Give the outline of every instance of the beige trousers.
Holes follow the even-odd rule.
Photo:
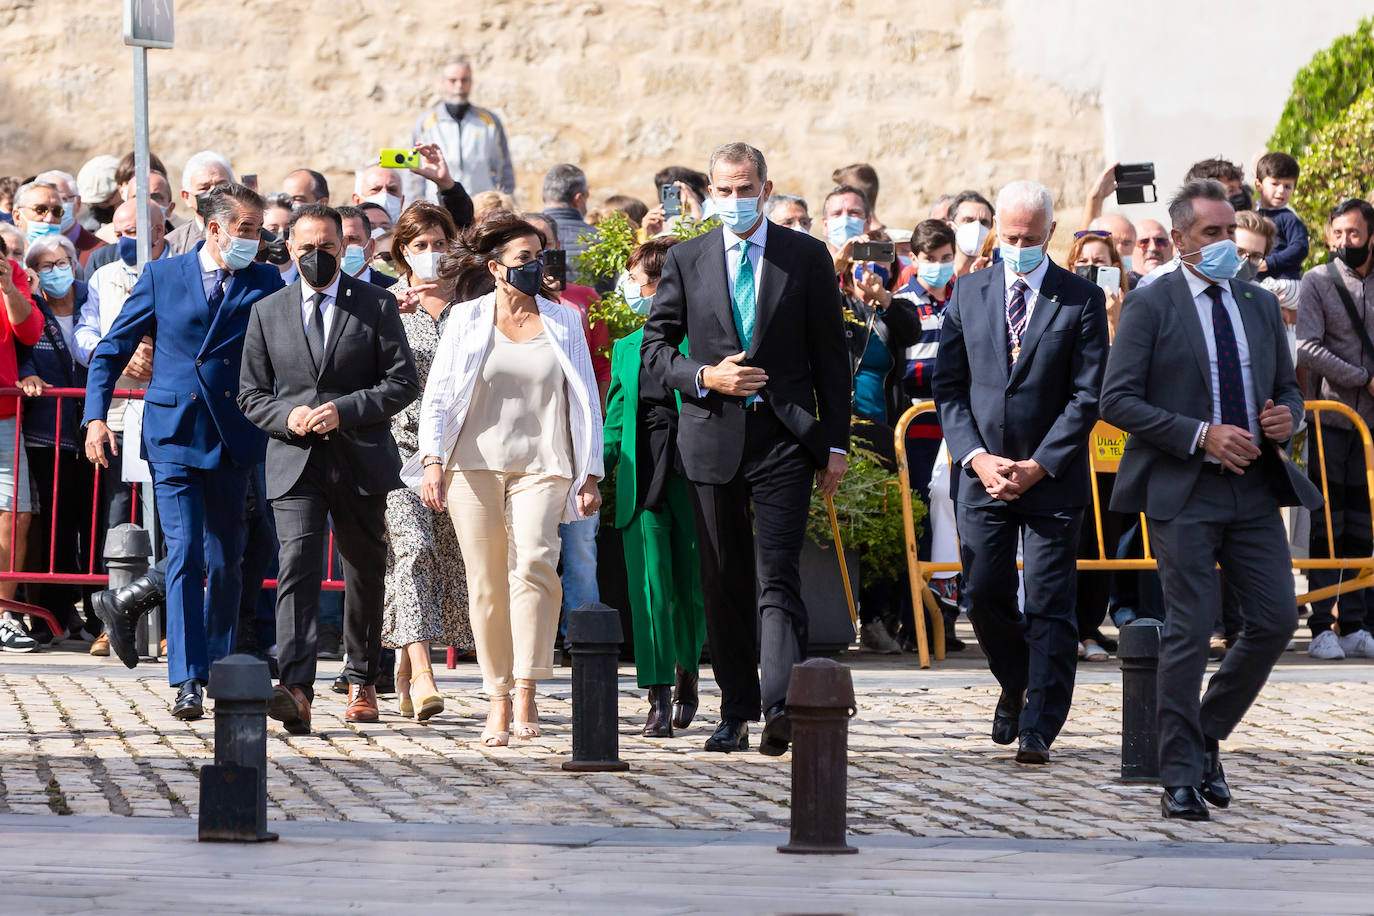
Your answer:
[[[466,568],[470,616],[476,651],[486,693],[493,698],[509,695],[516,679],[538,680],[550,677],[562,591],[557,569],[560,551],[559,524],[564,513],[571,483],[569,478],[482,470],[446,472],[447,505]]]

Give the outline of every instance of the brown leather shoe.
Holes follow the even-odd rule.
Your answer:
[[[97,657],[108,657],[111,653],[109,637],[106,633],[102,632],[93,642],[89,650],[89,655]]]
[[[311,719],[310,700],[301,688],[279,684],[274,687],[274,691],[268,705],[268,713],[272,718],[282,722],[285,729],[288,733],[297,735],[308,734],[311,728]]]
[[[378,720],[379,714],[376,687],[369,685],[356,685],[350,684],[348,701],[345,713],[346,721],[363,722],[374,722]]]

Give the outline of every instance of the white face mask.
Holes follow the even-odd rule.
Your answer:
[[[427,251],[414,254],[407,252],[405,258],[412,270],[412,280],[427,282],[435,280],[437,276],[437,266],[440,254],[436,251]]]
[[[988,227],[975,220],[958,227],[956,231],[956,244],[960,251],[967,256],[973,257],[978,255],[986,238],[990,231]]]
[[[381,192],[366,198],[364,202],[373,203],[385,209],[394,224],[401,217],[403,199],[385,192]]]

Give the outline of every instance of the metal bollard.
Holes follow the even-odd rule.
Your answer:
[[[618,611],[603,604],[593,603],[571,610],[568,617],[566,640],[572,660],[572,759],[562,764],[564,770],[574,772],[618,772],[628,770],[630,766],[618,757],[618,665],[619,649],[623,638]]]
[[[266,829],[266,727],[267,701],[273,694],[267,662],[253,656],[234,654],[215,662],[211,669],[207,693],[215,702],[215,762],[201,767],[198,836],[199,841],[259,842],[277,840],[278,836]]]
[[[108,576],[108,588],[112,590],[124,587],[148,572],[152,553],[152,544],[149,532],[140,526],[130,523],[122,523],[108,530],[105,537],[104,554]],[[139,655],[155,659],[159,654],[160,628],[153,618],[155,611],[141,617],[136,628],[135,645],[145,648]]]
[[[1118,651],[1122,672],[1122,706],[1121,781],[1128,783],[1153,783],[1158,781],[1157,671],[1163,623],[1153,618],[1140,618],[1120,629]]]
[[[846,843],[847,771],[847,723],[856,711],[851,669],[827,658],[816,658],[794,666],[787,695],[787,713],[792,723],[792,788],[790,841],[777,849],[783,853],[806,854],[856,854],[859,850]]]

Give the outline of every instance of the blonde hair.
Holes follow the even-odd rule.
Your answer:
[[[490,213],[496,210],[507,210],[513,212],[517,210],[514,198],[510,195],[498,190],[493,189],[473,195],[472,200],[474,211],[474,222],[480,223]]]
[[[1236,224],[1238,229],[1245,229],[1261,235],[1265,240],[1265,250],[1262,254],[1266,257],[1272,253],[1274,244],[1277,234],[1276,224],[1269,218],[1254,211],[1238,211],[1236,215]]]

